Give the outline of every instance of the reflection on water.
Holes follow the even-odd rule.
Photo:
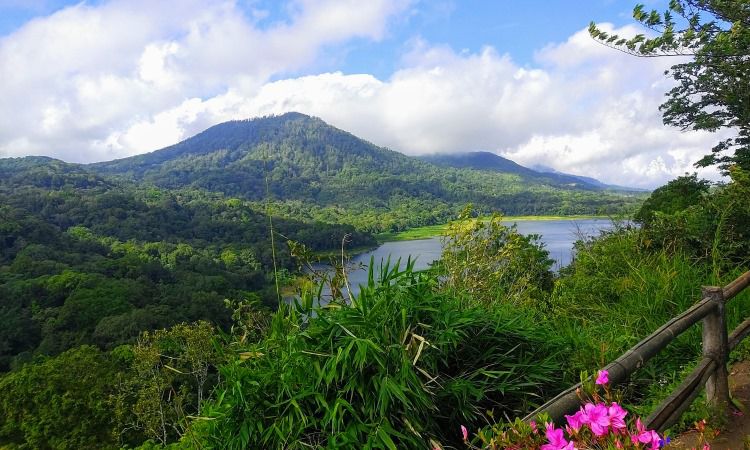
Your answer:
[[[583,219],[576,220],[522,221],[515,221],[518,231],[523,234],[538,234],[550,256],[555,262],[553,268],[556,272],[561,267],[569,264],[572,258],[572,250],[574,242],[582,237],[594,236],[603,230],[613,229],[613,223],[607,219]],[[378,272],[381,261],[385,261],[390,257],[392,264],[400,258],[403,266],[410,255],[415,262],[415,270],[427,269],[431,263],[439,259],[442,250],[441,237],[425,239],[408,241],[387,242],[376,249],[356,256],[352,258],[352,266],[358,269],[348,272],[348,277],[354,296],[358,293],[360,284],[366,284],[368,273],[367,267],[373,257],[376,266],[374,270]],[[514,222],[503,222],[509,226]]]

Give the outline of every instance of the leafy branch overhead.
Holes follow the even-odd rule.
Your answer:
[[[737,164],[746,169],[750,167],[750,9],[749,0],[671,0],[667,11],[660,13],[654,10],[647,12],[640,3],[634,8],[633,17],[652,33],[625,37],[604,31],[592,22],[589,27],[589,34],[600,43],[632,55],[643,57],[681,56],[689,60],[673,65],[667,72],[677,83],[666,95],[667,99],[660,107],[664,123],[685,130],[724,131],[710,153],[696,163],[697,168],[718,165],[726,174],[732,165]]]

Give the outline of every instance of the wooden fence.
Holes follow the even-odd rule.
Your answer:
[[[725,304],[750,284],[750,270],[723,288],[719,287],[703,287],[702,292],[702,299],[686,311],[669,321],[604,368],[609,372],[609,380],[612,385],[624,382],[630,375],[663,349],[678,336],[699,321],[703,321],[702,340],[703,349],[701,361],[689,376],[683,382],[644,422],[647,427],[661,432],[675,423],[700,392],[701,386],[705,385],[708,402],[719,411],[727,411],[729,404],[729,394],[727,369],[728,355],[750,332],[750,317],[729,334],[726,327]],[[525,420],[531,420],[541,413],[547,413],[554,422],[561,423],[565,414],[571,414],[580,407],[580,400],[576,391],[580,387],[580,383],[564,391],[527,416]]]

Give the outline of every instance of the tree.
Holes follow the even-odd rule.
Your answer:
[[[130,352],[130,373],[126,374],[120,383],[115,401],[115,415],[121,429],[138,431],[161,445],[166,445],[190,432],[188,416],[200,416],[205,393],[215,383],[213,370],[221,360],[220,352],[214,344],[215,332],[213,326],[206,322],[199,322],[195,324],[179,324],[167,329],[143,333],[135,346],[114,349],[121,353]]]
[[[711,152],[696,163],[696,167],[705,167],[718,164],[725,174],[735,164],[745,169],[750,169],[750,0],[671,0],[667,11],[660,13],[656,11],[646,12],[643,5],[637,5],[633,12],[633,18],[657,34],[654,38],[639,34],[629,39],[602,31],[592,22],[588,30],[591,36],[604,44],[633,55],[648,57],[663,56],[690,56],[692,60],[675,64],[666,73],[678,83],[666,94],[667,100],[660,106],[665,124],[679,127],[684,130],[728,131],[732,136],[720,140],[713,148]]]
[[[703,196],[708,193],[709,187],[709,182],[705,180],[699,180],[696,174],[686,175],[671,181],[665,185],[655,190],[636,213],[634,219],[647,227],[654,220],[655,213],[659,212],[669,214],[673,214],[684,210],[691,206],[699,204]]]

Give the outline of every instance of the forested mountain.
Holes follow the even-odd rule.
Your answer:
[[[588,179],[550,171],[539,171],[525,167],[491,152],[478,151],[465,153],[425,155],[419,158],[423,160],[439,166],[470,169],[484,171],[518,174],[524,182],[529,183],[547,184],[553,186],[591,190],[606,189],[607,185],[592,178]]]
[[[244,198],[256,202],[265,199],[267,186],[277,212],[292,217],[320,220],[331,223],[349,223],[369,231],[395,231],[409,227],[445,222],[460,208],[471,201],[482,211],[500,211],[506,214],[558,214],[615,213],[631,206],[637,201],[629,196],[601,192],[597,188],[575,179],[537,173],[508,161],[509,169],[490,172],[440,166],[377,146],[327,124],[319,119],[296,113],[220,124],[173,146],[146,154],[109,162],[93,164],[88,168],[103,175],[114,175],[167,188],[196,188]]]
[[[0,336],[0,372],[37,354],[55,354],[77,345],[94,344],[107,348],[135,339],[141,331],[169,326],[184,321],[209,320],[221,326],[229,325],[230,313],[223,300],[254,300],[273,305],[277,299],[272,287],[273,266],[267,216],[247,202],[195,190],[169,191],[105,179],[78,166],[47,158],[0,159]],[[373,236],[354,230],[353,226],[302,222],[277,218],[273,224],[277,234],[277,264],[280,269],[295,270],[284,238],[300,241],[318,251],[338,248],[344,235],[350,235],[351,245],[374,245]]]

